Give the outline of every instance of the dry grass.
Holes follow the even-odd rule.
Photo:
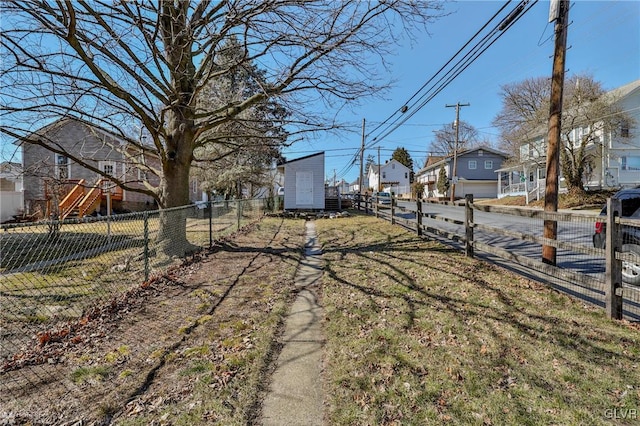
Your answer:
[[[325,310],[325,391],[329,425],[379,425],[468,424],[472,425],[609,424],[612,416],[631,415],[640,405],[640,336],[635,325],[607,320],[603,312],[535,283],[479,261],[371,217],[358,216],[333,220],[315,222],[326,260],[322,299]],[[292,298],[294,274],[302,255],[304,221],[267,218],[250,232],[239,236],[200,261],[171,272],[167,281],[157,282],[95,318],[64,341],[39,348],[55,362],[3,373],[3,398],[0,419],[35,425],[103,422],[124,425],[170,424],[175,425],[255,425],[268,378],[279,349],[277,336]],[[36,379],[28,390],[20,394],[19,383],[30,378]],[[617,424],[634,424],[633,418],[617,419]]]
[[[60,341],[39,345],[35,342],[24,358],[45,356],[45,363],[2,372],[0,398],[0,422],[39,425],[74,424],[105,424],[134,425],[163,424],[183,425],[204,424],[248,424],[257,415],[264,380],[272,363],[271,357],[277,350],[276,337],[290,301],[295,272],[301,259],[304,240],[304,221],[265,219],[246,233],[238,235],[201,260],[170,271],[166,277],[117,300],[117,304],[108,304],[97,314],[83,319]]]
[[[323,247],[326,264],[323,286],[323,302],[326,312],[326,380],[330,425],[449,424],[511,424],[515,425],[566,424],[607,424],[612,413],[636,413],[640,405],[640,334],[628,324],[608,321],[601,310],[590,307],[545,287],[432,242],[425,241],[384,221],[362,216],[346,220],[318,222],[317,228]],[[633,419],[619,419],[620,424],[633,424]]]

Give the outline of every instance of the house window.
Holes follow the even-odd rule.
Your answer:
[[[395,169],[395,163],[392,163],[392,169]]]
[[[405,179],[408,179],[408,174],[406,171],[405,173],[404,176],[405,174]]]
[[[477,161],[475,160],[469,160],[468,165],[469,170],[473,170],[477,169]]]
[[[625,171],[640,171],[640,156],[625,156],[621,157],[621,169]]]
[[[137,170],[138,181],[147,181],[148,179],[147,172],[142,168],[146,168],[145,154],[140,154],[138,157],[138,164],[134,164],[134,168],[135,166]]]
[[[491,160],[485,160],[484,164],[484,168],[487,170],[492,170],[493,168],[493,161]]]
[[[621,122],[621,125],[620,136],[623,137],[627,138],[630,137],[629,124],[629,122],[625,120]]]
[[[385,179],[386,179],[386,172],[383,172],[382,174],[382,178]]]
[[[100,161],[99,163],[99,167],[101,171],[103,171],[106,175],[111,176],[115,176],[116,174],[116,163],[113,161]]]
[[[148,179],[147,172],[145,171],[143,171],[139,168],[137,169],[138,181],[147,181]]]
[[[478,156],[483,156],[484,153],[483,150],[479,150],[478,152]]]
[[[56,178],[62,180],[70,178],[70,163],[69,158],[65,156],[60,154],[56,154],[55,163],[55,174]]]

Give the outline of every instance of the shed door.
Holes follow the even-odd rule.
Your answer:
[[[297,171],[296,174],[296,205],[313,205],[313,172],[303,171]]]

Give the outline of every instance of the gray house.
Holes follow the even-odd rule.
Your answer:
[[[278,170],[284,175],[284,210],[325,210],[325,186],[324,182],[325,162],[325,157],[324,152],[314,154],[289,161],[278,166]]]
[[[478,147],[461,151],[457,153],[456,163],[457,179],[455,194],[457,198],[461,198],[468,194],[473,194],[475,198],[497,198],[497,183],[498,177],[496,171],[508,157],[506,153],[487,147]],[[451,179],[453,172],[454,155],[443,157],[437,157],[429,158],[425,167],[416,173],[414,180],[425,184],[425,197],[429,198],[444,197],[449,194],[439,193],[437,186],[440,170],[444,167],[447,178]]]
[[[126,182],[132,187],[144,188],[146,183],[155,184],[159,183],[159,177],[152,170],[158,170],[158,160],[147,155],[143,156],[116,135],[87,122],[73,118],[62,118],[36,131],[17,143],[21,145],[24,177],[24,200],[26,213],[40,211],[43,216],[57,212],[62,219],[73,210],[79,216],[106,209],[107,197],[113,210],[142,210],[154,207],[154,200],[150,196],[118,187],[96,170]],[[76,158],[90,166],[89,169],[71,158]],[[55,151],[48,147],[56,147]]]

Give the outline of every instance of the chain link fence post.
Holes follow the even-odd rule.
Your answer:
[[[143,223],[144,241],[144,280],[146,283],[149,279],[149,236],[148,213],[146,210],[143,215],[144,225]]]
[[[207,204],[207,208],[209,209],[208,219],[209,233],[209,248],[211,249],[213,246],[213,202],[212,200],[208,200]]]

